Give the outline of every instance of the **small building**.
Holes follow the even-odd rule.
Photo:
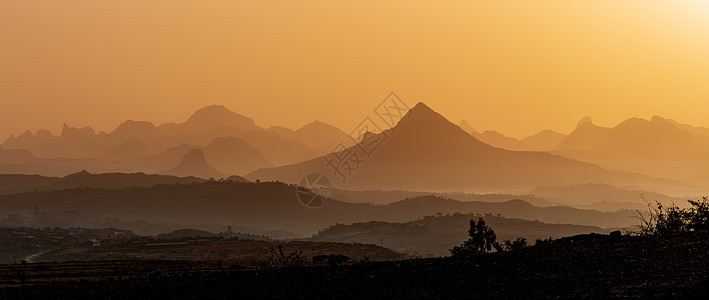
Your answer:
[[[92,247],[99,247],[101,245],[101,241],[97,239],[92,239],[90,242],[92,243]]]

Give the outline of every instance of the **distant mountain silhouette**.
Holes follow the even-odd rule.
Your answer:
[[[689,131],[680,130],[671,122],[659,116],[653,116],[650,121],[638,118],[631,118],[612,128],[607,128],[596,126],[589,120],[580,122],[576,130],[563,140],[555,150],[561,151],[593,151],[640,155],[674,152],[678,149],[691,149],[698,150],[702,147]]]
[[[527,146],[519,140],[515,138],[506,136],[496,131],[487,130],[481,133],[475,132],[471,133],[472,136],[485,143],[492,146],[503,149],[510,150],[518,151],[522,151],[526,150]]]
[[[634,174],[608,171],[597,166],[546,153],[536,152],[517,152],[495,148],[476,139],[420,102],[393,128],[377,136],[386,139],[369,159],[356,147],[348,149],[357,152],[362,163],[343,184],[335,171],[327,166],[325,158],[319,158],[293,165],[255,171],[246,177],[252,180],[280,180],[295,184],[303,175],[313,172],[320,172],[329,176],[344,189],[394,189],[440,191],[463,190],[492,191],[508,191],[535,187],[540,185],[594,183],[603,182],[621,184],[638,184],[653,185],[672,182]]]
[[[307,145],[317,150],[320,155],[330,153],[341,141],[346,146],[352,146],[353,143],[347,134],[343,131],[331,125],[318,121],[314,121],[295,131],[281,127],[271,127],[268,130],[273,132],[284,138]]]
[[[671,123],[681,130],[684,130],[696,135],[698,135],[709,136],[709,128],[703,127],[696,127],[691,125],[685,124],[683,124],[671,119],[667,119],[667,121]]]
[[[589,117],[580,122],[577,128],[556,147],[554,153],[600,165],[607,168],[637,172],[654,176],[659,176],[681,180],[708,183],[709,179],[709,171],[696,167],[709,164],[709,136],[701,134],[703,131],[687,125],[682,126],[675,122],[658,116],[653,116],[650,120],[631,118],[611,128],[597,126],[592,123]]]
[[[120,145],[125,143],[132,139],[138,139],[150,149],[160,150],[165,148],[168,145],[172,146],[172,142],[168,139],[166,139],[153,123],[146,121],[138,121],[128,120],[121,124],[113,131],[107,134],[105,139],[107,144],[113,144]],[[155,154],[153,151],[149,154]]]
[[[192,149],[185,155],[179,165],[172,169],[167,170],[161,173],[182,177],[187,176],[192,176],[204,178],[220,178],[224,177],[224,174],[219,172],[207,163],[203,151],[199,149]]]
[[[67,124],[63,124],[63,128],[60,137],[66,139],[77,140],[88,139],[93,137],[97,134],[93,129],[89,127],[79,128],[69,127]]]
[[[546,152],[551,151],[557,147],[566,137],[566,135],[550,130],[543,130],[538,133],[534,135],[525,138],[520,141],[525,145],[525,149],[532,151],[542,151]]]
[[[220,126],[226,126],[235,127],[246,130],[263,130],[255,124],[254,120],[229,110],[225,107],[220,105],[212,105],[200,109],[193,114],[185,123],[181,124],[183,130],[195,133],[204,132]]]
[[[212,166],[221,173],[226,174],[246,174],[257,169],[275,166],[264,158],[262,154],[252,146],[240,139],[233,137],[221,137],[213,139],[206,147],[201,147],[193,145],[185,144],[178,145],[156,155],[132,160],[125,161],[125,164],[137,169],[141,167],[145,170],[149,171],[160,172],[169,168],[173,167],[182,161],[183,157],[190,151],[197,148],[203,152],[208,164]]]
[[[234,127],[223,126],[215,128],[204,134],[185,139],[188,143],[202,145],[206,144],[217,138],[229,136],[239,138],[255,148],[270,162],[276,165],[290,164],[302,161],[310,158],[317,157],[319,152],[305,144],[283,138],[272,132],[265,131],[247,131]]]
[[[98,136],[94,130],[89,127],[79,128],[70,127],[65,123],[60,136],[53,136],[49,131],[43,130],[38,131],[34,136],[29,130],[16,138],[11,135],[1,146],[6,149],[25,149],[30,151],[40,157],[67,157],[74,158],[91,156],[95,156],[111,148],[97,139]]]
[[[459,127],[481,141],[492,146],[508,150],[521,151],[538,151],[547,152],[556,148],[566,135],[549,130],[543,130],[536,134],[525,138],[521,140],[511,137],[506,136],[496,131],[487,130],[481,133],[476,131],[466,120],[460,122]]]
[[[183,123],[167,123],[156,127],[151,122],[127,120],[110,133],[97,133],[89,127],[79,129],[65,125],[60,136],[53,136],[49,131],[41,130],[34,135],[29,130],[18,137],[10,136],[0,147],[13,150],[26,149],[41,158],[35,161],[7,161],[14,164],[0,166],[0,171],[62,175],[69,171],[84,169],[107,171],[147,171],[154,172],[174,167],[189,149],[184,151],[175,161],[167,165],[156,156],[157,162],[148,161],[148,157],[182,145],[191,145],[195,148],[202,148],[219,138],[234,137],[250,145],[242,148],[254,148],[261,154],[255,155],[244,155],[236,165],[227,161],[209,162],[224,166],[222,172],[244,174],[258,168],[294,163],[309,159],[328,153],[341,138],[341,131],[327,124],[316,122],[296,131],[284,128],[285,132],[291,131],[291,138],[285,138],[276,133],[256,126],[253,120],[229,110],[222,106],[212,105],[199,110]],[[102,159],[117,160],[126,160],[126,163],[118,164]],[[253,152],[251,149],[235,152],[243,154]],[[206,153],[209,160],[214,153]],[[311,142],[315,145],[305,145]]]
[[[659,201],[668,205],[674,203],[681,204],[684,199],[672,197],[658,193],[648,191],[629,189],[622,189],[606,184],[580,184],[582,185],[562,186],[544,186],[536,188],[529,193],[536,196],[562,205],[569,206],[589,205],[596,203],[603,203],[607,204],[618,203],[635,203],[634,208],[640,207],[646,209],[646,201],[654,202]]]
[[[519,140],[515,138],[506,136],[496,131],[488,130],[481,132],[479,132],[472,127],[467,121],[464,120],[460,122],[459,127],[474,137],[482,142],[495,147],[508,150],[513,150],[517,151],[526,150],[526,145]]]

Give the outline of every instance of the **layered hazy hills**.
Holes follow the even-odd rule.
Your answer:
[[[646,210],[648,202],[654,205],[656,200],[666,205],[674,204],[681,206],[687,205],[686,198],[674,197],[650,191],[629,188],[623,189],[605,184],[579,184],[581,185],[563,186],[541,186],[534,189],[528,194],[556,203],[579,208],[592,209],[602,211],[615,211],[623,209],[635,209]]]
[[[709,164],[709,129],[691,126],[656,116],[649,120],[632,118],[612,128],[596,126],[589,118],[583,119],[569,136],[546,129],[532,136],[519,140],[494,131],[479,132],[465,121],[456,126],[420,103],[397,127],[367,137],[384,137],[386,141],[372,158],[368,157],[358,165],[353,161],[355,175],[349,177],[344,188],[357,189],[374,188],[424,190],[453,190],[464,189],[485,192],[513,188],[517,191],[530,190],[536,185],[568,185],[586,183],[632,184],[647,187],[648,178],[626,173],[610,172],[606,170],[634,172],[650,176],[704,184],[709,182],[709,170],[700,167]],[[60,135],[56,136],[46,130],[9,137],[0,147],[0,173],[34,174],[62,176],[85,169],[95,173],[118,172],[135,172],[158,173],[177,168],[187,153],[195,148],[201,150],[208,165],[224,176],[248,174],[259,169],[266,169],[252,175],[296,183],[304,171],[316,170],[326,173],[324,156],[341,144],[351,148],[353,144],[346,132],[317,120],[296,130],[275,126],[263,129],[252,119],[229,110],[223,106],[213,105],[198,110],[182,123],[168,123],[157,126],[147,121],[126,121],[109,133],[97,132],[89,127],[75,128],[65,124]],[[341,181],[341,176],[331,173],[334,181]],[[660,180],[652,185],[666,187]],[[572,159],[566,161],[555,154]],[[427,179],[432,173],[437,178]],[[682,192],[683,187],[672,192]],[[269,168],[284,166],[277,170]]]
[[[207,181],[202,183],[109,189],[86,188],[4,195],[0,195],[0,217],[4,218],[14,212],[51,211],[74,211],[106,218],[117,218],[127,221],[144,221],[154,223],[168,223],[195,224],[195,228],[199,229],[198,224],[219,224],[271,230],[282,230],[309,235],[332,224],[374,221],[406,222],[428,215],[464,212],[501,214],[506,217],[565,224],[569,223],[605,227],[631,226],[634,222],[635,211],[625,211],[610,213],[564,207],[537,207],[520,200],[497,203],[479,202],[465,202],[429,196],[408,199],[385,205],[347,203],[333,199],[317,210],[303,206],[296,197],[295,187],[281,183],[271,182],[254,183]]]
[[[566,136],[566,135],[550,130],[543,130],[534,135],[524,138],[520,140],[513,137],[509,137],[499,132],[490,130],[479,132],[465,120],[464,120],[459,123],[459,127],[479,140],[492,146],[508,150],[521,151],[541,151],[543,152],[550,151],[556,148]]]
[[[368,147],[372,140],[385,139],[370,158],[357,147],[352,147],[338,154],[358,153],[357,160],[361,161],[357,167],[350,159],[350,166],[356,169],[342,177],[329,167],[325,156],[301,163],[256,171],[248,175],[248,179],[277,180],[294,183],[307,173],[320,172],[331,177],[338,187],[349,189],[394,189],[440,191],[463,190],[492,191],[512,191],[544,185],[565,185],[587,183],[607,183],[619,185],[628,184],[654,186],[671,182],[635,174],[609,171],[594,165],[543,152],[511,151],[493,147],[478,140],[422,103],[418,103],[395,127],[378,134],[373,134],[359,146]]]
[[[649,120],[638,118],[631,118],[612,128],[601,127],[596,125],[588,118],[581,121],[575,130],[554,149],[560,151],[594,151],[623,154],[644,155],[663,154],[681,152],[692,152],[706,150],[709,145],[709,136],[692,134],[688,131],[679,129],[673,122],[658,116],[654,116]]]
[[[691,127],[658,116],[654,116],[649,120],[638,118],[631,118],[613,127],[603,127],[595,125],[590,118],[585,118],[578,124],[576,129],[555,148],[554,153],[600,165],[607,168],[627,170],[655,176],[705,183],[709,182],[709,172],[703,166],[709,165],[709,135],[705,135],[706,129]]]
[[[197,150],[201,151],[202,155],[205,159],[205,163],[216,170],[216,173],[211,173],[206,178],[212,177],[219,178],[214,176],[217,172],[224,175],[241,174],[245,174],[259,168],[272,167],[273,165],[254,147],[242,140],[234,137],[221,137],[213,140],[207,145],[203,147],[187,144],[183,144],[170,148],[163,152],[153,156],[139,158],[135,159],[125,160],[124,163],[131,165],[142,166],[143,169],[151,172],[164,173],[169,169],[175,168],[184,161],[187,155],[190,151]],[[199,176],[199,174],[195,173],[191,176]]]
[[[159,172],[175,167],[187,152],[193,149],[201,149],[209,163],[222,174],[245,174],[256,169],[294,163],[328,153],[342,141],[346,143],[350,140],[345,133],[333,126],[320,122],[313,122],[296,130],[280,127],[265,129],[257,126],[254,120],[229,110],[223,106],[213,105],[198,110],[182,123],[168,123],[157,126],[150,122],[129,120],[119,125],[114,131],[107,133],[101,132],[97,133],[91,128],[74,128],[65,124],[60,135],[56,137],[46,130],[41,130],[34,134],[28,131],[17,137],[11,136],[0,146],[0,173],[33,173],[56,176],[63,175],[85,169],[100,172],[120,171],[125,172]]]

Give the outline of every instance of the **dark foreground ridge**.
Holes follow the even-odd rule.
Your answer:
[[[235,265],[227,262],[136,261],[84,262],[0,266],[0,298],[46,298],[49,294],[54,298],[109,298],[113,299],[158,298],[228,298],[243,297],[254,298],[273,297],[294,298],[333,297],[356,298],[372,297],[381,298],[418,298],[422,297],[445,298],[589,298],[658,296],[662,297],[705,298],[709,293],[709,233],[692,232],[660,237],[614,236],[593,234],[576,236],[552,241],[518,251],[490,254],[458,259],[450,258],[420,259],[383,262],[361,262],[349,265],[330,266],[289,267],[270,269],[260,269]]]

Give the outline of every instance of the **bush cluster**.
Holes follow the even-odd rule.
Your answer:
[[[665,235],[680,232],[709,230],[709,201],[707,197],[703,197],[702,201],[688,200],[691,207],[684,209],[673,204],[669,206],[664,206],[657,200],[654,206],[648,203],[648,212],[646,214],[638,210],[638,218],[640,222],[638,234],[643,235]]]

